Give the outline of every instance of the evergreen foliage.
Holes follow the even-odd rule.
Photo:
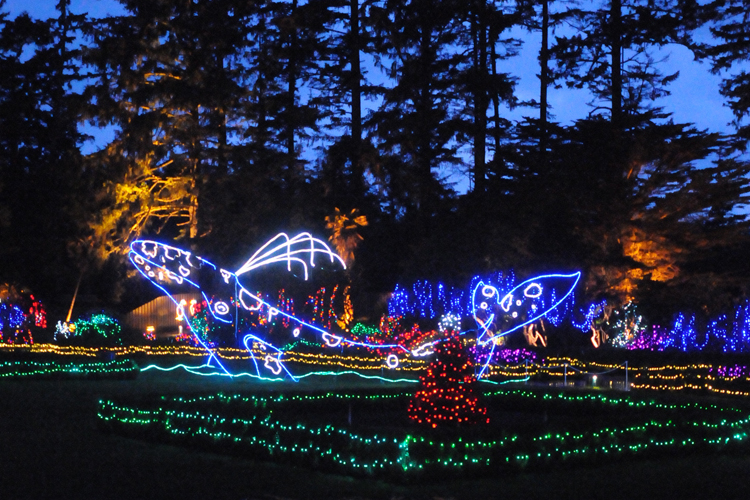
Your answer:
[[[23,283],[34,291],[43,290],[46,297],[72,288],[79,268],[85,265],[76,250],[80,243],[76,236],[76,219],[84,209],[83,198],[87,192],[87,174],[82,168],[82,155],[80,148],[84,138],[77,126],[82,109],[82,98],[73,88],[80,78],[80,52],[72,41],[85,29],[87,23],[83,16],[74,15],[69,12],[69,0],[60,0],[57,5],[59,16],[46,20],[35,20],[24,14],[11,20],[3,13],[0,18],[0,239],[0,281]]]
[[[701,54],[711,58],[713,72],[724,76],[720,91],[727,99],[727,104],[734,114],[738,145],[745,149],[750,139],[750,124],[742,121],[750,114],[750,76],[745,67],[738,70],[734,69],[736,65],[747,62],[750,57],[750,8],[745,0],[718,0],[705,6],[705,15],[712,20],[711,30],[713,37],[713,43],[704,44]]]

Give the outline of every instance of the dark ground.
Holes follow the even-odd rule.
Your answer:
[[[750,464],[749,455],[710,455],[614,462],[597,467],[588,466],[544,472],[517,472],[486,479],[399,485],[327,474],[134,440],[102,432],[97,428],[96,405],[100,398],[118,398],[130,395],[279,389],[279,386],[249,381],[208,380],[178,372],[162,373],[148,370],[132,381],[0,381],[0,500],[49,498],[116,499],[178,498],[183,499],[305,499],[309,498],[372,499],[473,499],[496,498],[550,499],[729,498],[750,498],[750,483],[746,479]],[[343,380],[330,385],[344,386]]]

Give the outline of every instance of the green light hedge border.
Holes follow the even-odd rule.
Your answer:
[[[136,363],[131,360],[114,360],[112,361],[70,362],[66,363],[54,362],[19,361],[8,361],[0,362],[0,379],[14,380],[25,379],[133,379],[141,372]]]
[[[242,456],[348,474],[404,478],[420,475],[443,477],[447,474],[480,475],[521,468],[542,468],[620,457],[684,453],[688,450],[700,452],[747,448],[750,419],[746,409],[692,403],[679,404],[656,400],[588,393],[543,392],[520,389],[504,389],[485,394],[486,402],[534,411],[572,411],[583,416],[591,410],[632,415],[632,424],[605,427],[594,421],[584,430],[553,433],[538,429],[512,433],[477,427],[460,429],[456,432],[434,432],[407,426],[392,428],[379,432],[349,430],[342,426],[313,423],[309,417],[327,403],[350,400],[371,401],[381,407],[390,400],[406,407],[409,393],[343,393],[268,395],[219,394],[196,397],[166,397],[139,405],[100,401],[98,415],[102,426],[112,431],[146,439],[158,439],[177,444],[202,447]]]

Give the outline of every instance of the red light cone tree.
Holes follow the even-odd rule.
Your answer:
[[[454,427],[466,424],[489,423],[486,407],[480,405],[476,378],[466,349],[459,336],[460,327],[456,328],[444,319],[441,322],[441,331],[446,323],[445,331],[448,337],[436,345],[435,358],[428,366],[426,371],[420,378],[418,390],[412,398],[408,410],[409,418],[416,422],[433,427]]]

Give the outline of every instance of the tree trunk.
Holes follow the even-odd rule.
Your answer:
[[[69,10],[70,0],[60,0],[56,7],[59,12],[58,24],[59,34],[59,39],[57,45],[58,64],[55,70],[55,74],[56,83],[53,88],[52,103],[52,148],[51,152],[56,158],[61,160],[66,149],[63,138],[66,134],[63,113],[64,115],[65,83],[65,65],[67,58],[67,38],[70,27]]]
[[[421,25],[420,55],[422,66],[422,78],[417,113],[426,118],[420,122],[417,140],[417,167],[418,171],[417,178],[419,179],[418,198],[419,209],[426,213],[424,209],[430,204],[432,175],[431,170],[432,163],[431,158],[431,130],[429,130],[430,116],[432,112],[432,99],[430,86],[431,80],[431,26],[428,22]]]
[[[190,189],[188,214],[189,212],[189,238],[192,240],[198,236],[198,206],[200,186],[200,171],[201,145],[200,140],[195,134],[191,134],[192,138],[190,144],[189,158],[190,166],[189,174],[190,182],[189,180]],[[200,118],[200,110],[194,109],[189,112],[192,118],[194,130],[199,130]]]
[[[622,62],[621,58],[622,52],[622,42],[621,37],[622,27],[621,0],[611,0],[611,10],[610,14],[611,32],[611,110],[611,120],[616,129],[620,128],[622,124]]]
[[[293,0],[291,14],[291,30],[289,44],[288,69],[288,88],[286,112],[288,121],[286,134],[287,160],[287,187],[292,188],[295,180],[295,168],[296,164],[295,145],[296,114],[295,103],[297,78],[296,63],[297,39],[297,26],[295,20],[297,13],[298,0]]]
[[[540,120],[539,124],[540,128],[540,138],[539,147],[542,158],[546,157],[548,125],[547,119],[548,113],[548,106],[547,95],[549,83],[549,71],[548,67],[549,57],[549,43],[548,39],[549,19],[548,0],[542,0],[542,43],[540,51]]]
[[[351,167],[353,186],[357,197],[364,196],[364,171],[361,158],[362,152],[362,122],[361,99],[361,75],[359,19],[359,0],[350,0],[350,25],[351,47],[351,130],[352,144]]]
[[[487,115],[486,86],[487,44],[486,25],[484,13],[484,0],[475,0],[475,10],[472,21],[473,59],[475,82],[473,83],[474,93],[474,176],[475,183],[474,192],[483,193],[486,188],[486,164],[485,153],[486,149]]]
[[[493,132],[494,152],[492,162],[497,169],[501,165],[502,159],[500,155],[500,144],[501,140],[499,106],[500,108],[500,97],[497,92],[493,92],[492,96],[494,112],[493,121],[494,128]],[[491,26],[490,29],[490,39],[489,43],[490,49],[491,71],[494,80],[497,78],[497,62],[496,46],[498,35],[495,28]]]
[[[219,103],[218,116],[218,168],[221,175],[227,174],[228,167],[227,154],[227,145],[226,108],[225,96],[223,94]],[[222,95],[227,81],[225,76],[224,61],[223,55],[217,55],[217,68],[221,73],[221,83]]]

